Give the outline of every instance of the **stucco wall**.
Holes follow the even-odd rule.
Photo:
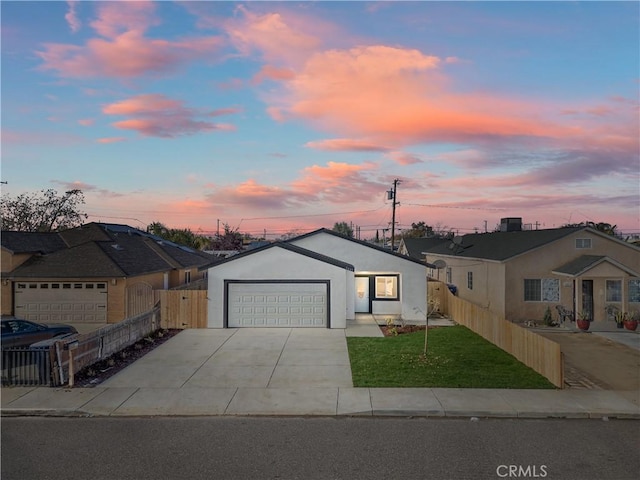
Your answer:
[[[635,271],[640,271],[640,250],[613,238],[588,231],[579,231],[549,244],[503,262],[443,255],[427,255],[427,261],[431,263],[439,259],[443,259],[452,270],[452,282],[457,286],[460,297],[482,306],[513,321],[532,320],[542,322],[547,306],[551,307],[553,318],[557,318],[556,305],[561,304],[573,310],[574,283],[572,278],[551,273],[551,271],[583,255],[606,256]],[[594,321],[604,321],[606,301],[605,280],[623,280],[623,299],[628,299],[628,280],[632,277],[610,264],[603,264],[587,272],[579,279],[594,280]],[[560,298],[558,302],[524,302],[524,279],[545,279],[558,279],[560,287]],[[577,249],[574,242],[578,238],[591,238],[592,247],[588,249]],[[625,300],[617,305],[624,310],[640,310],[640,303],[629,303]],[[577,312],[581,310],[581,283],[577,280],[576,287]],[[474,288],[471,292],[467,287],[467,271],[474,271]]]
[[[347,302],[347,295],[349,291],[353,297],[354,281],[353,272],[279,247],[273,247],[217,266],[211,267],[208,271],[208,328],[223,328],[224,322],[224,280],[330,280],[330,311],[332,328],[346,328],[346,318],[354,318],[353,301]]]
[[[398,302],[389,301],[379,302],[373,301],[373,313],[387,314],[401,314],[405,320],[423,320],[427,307],[426,266],[355,242],[326,233],[320,233],[291,241],[293,244],[354,265],[357,274],[400,274],[400,297]],[[355,280],[352,286],[352,298],[355,298]]]

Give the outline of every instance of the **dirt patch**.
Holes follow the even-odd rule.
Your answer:
[[[386,336],[396,336],[402,334],[412,333],[425,330],[425,326],[416,325],[394,326],[379,326],[385,337]],[[441,327],[434,326],[430,326],[429,329],[430,330]]]
[[[537,333],[559,344],[565,360],[565,383],[571,385],[572,377],[582,377],[596,388],[600,388],[608,390],[619,390],[636,391],[640,390],[640,352],[629,347],[591,333],[575,332],[541,332]]]
[[[180,329],[172,329],[168,330],[159,330],[130,346],[112,355],[108,358],[86,367],[76,374],[74,378],[74,386],[80,388],[95,387],[122,370],[131,364],[167,341],[181,331]]]

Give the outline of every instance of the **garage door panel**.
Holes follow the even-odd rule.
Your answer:
[[[328,314],[327,283],[230,283],[228,294],[228,327],[326,327]]]
[[[68,322],[79,323],[103,323],[107,321],[107,294],[106,285],[101,282],[70,283],[48,282],[17,282],[15,290],[15,315],[34,321],[46,323]]]

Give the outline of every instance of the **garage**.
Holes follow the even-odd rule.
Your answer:
[[[15,287],[15,315],[21,318],[42,323],[107,323],[107,286],[105,282],[16,282]]]
[[[347,300],[353,297],[354,283],[353,265],[299,247],[280,242],[276,242],[265,246],[243,252],[219,261],[207,268],[208,286],[208,328],[240,328],[244,327],[267,328],[324,328],[341,329],[346,327],[346,314],[350,307]]]
[[[274,281],[229,283],[227,297],[228,309],[228,327],[234,328],[245,327],[326,327],[328,323],[328,281],[300,282],[282,282]]]

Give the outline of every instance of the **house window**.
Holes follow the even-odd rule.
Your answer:
[[[628,284],[629,290],[629,302],[636,303],[640,303],[640,279],[630,279]]]
[[[446,270],[446,283],[452,283],[452,269],[451,267],[447,267]]]
[[[398,299],[398,275],[392,276],[375,276],[375,293],[376,299],[384,299],[391,300]]]
[[[524,279],[524,301],[541,301],[541,279]]]
[[[542,279],[541,285],[542,291],[542,302],[560,302],[560,283],[559,279]]]
[[[560,302],[560,283],[558,279],[524,279],[524,301],[541,302]]]
[[[468,272],[467,275],[467,286],[469,290],[473,290],[473,272]]]
[[[186,284],[190,283],[191,281],[191,272],[189,271],[185,271],[184,282]]]
[[[577,238],[575,241],[575,245],[576,249],[591,249],[592,247],[592,243],[590,238]]]
[[[622,280],[606,280],[606,302],[622,302]]]

